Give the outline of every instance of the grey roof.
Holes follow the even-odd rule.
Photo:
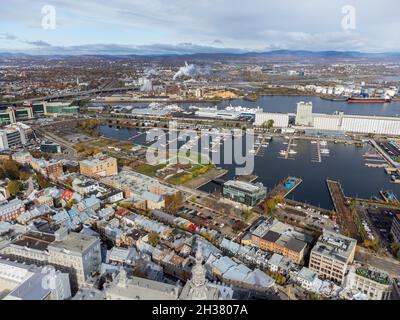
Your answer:
[[[55,241],[51,243],[48,247],[50,249],[64,249],[72,252],[79,253],[83,253],[99,240],[97,237],[90,236],[78,233],[72,232],[66,237],[66,238],[60,241]]]
[[[288,249],[297,252],[301,252],[307,245],[306,243],[297,239],[293,238],[292,238],[287,242],[286,246]]]

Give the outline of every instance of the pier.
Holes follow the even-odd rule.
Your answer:
[[[146,133],[144,132],[138,132],[138,133],[127,139],[130,141],[131,141],[140,136]]]
[[[295,189],[302,183],[302,179],[295,177],[288,177],[282,181],[273,189],[267,194],[267,198],[272,198],[277,196],[280,197],[284,198],[286,197]]]
[[[349,236],[356,239],[360,239],[357,227],[355,224],[352,210],[351,209],[348,204],[348,200],[345,196],[340,182],[327,179],[326,181],[329,192],[337,215],[337,222],[341,230],[342,231]]]

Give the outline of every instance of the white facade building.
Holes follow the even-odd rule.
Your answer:
[[[255,116],[255,120],[254,125],[261,126],[265,121],[272,120],[274,121],[273,127],[284,128],[288,127],[289,123],[289,114],[279,113],[278,113],[256,112]]]
[[[297,125],[305,126],[309,126],[312,125],[313,121],[312,104],[312,102],[307,102],[309,103],[303,102],[299,102],[297,105],[296,124]]]
[[[0,299],[9,300],[60,300],[69,299],[71,296],[71,292],[68,274],[57,271],[51,266],[38,267],[33,265],[28,265],[8,260],[0,259]]]

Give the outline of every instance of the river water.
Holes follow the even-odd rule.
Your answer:
[[[312,161],[316,153],[316,146],[305,140],[296,140],[297,146],[291,148],[299,152],[291,159],[284,159],[279,155],[279,151],[286,148],[286,139],[279,137],[275,137],[264,151],[254,158],[254,173],[259,177],[258,181],[262,182],[269,190],[289,175],[303,178],[303,183],[294,190],[288,197],[299,201],[313,204],[328,209],[332,209],[332,204],[326,184],[326,179],[339,180],[342,184],[345,194],[349,196],[356,196],[364,198],[375,196],[379,197],[379,190],[391,190],[400,196],[400,185],[391,183],[390,176],[386,174],[383,168],[370,168],[366,166],[367,160],[363,155],[373,147],[367,146],[359,148],[341,143],[335,144],[329,141],[327,148],[331,150],[329,156],[322,156],[322,163]],[[138,130],[105,126],[101,126],[100,131],[105,136],[118,139],[127,140],[137,134]],[[221,162],[220,167],[226,168],[228,172],[222,179],[227,180],[235,177],[235,164],[228,165]],[[200,188],[204,191],[211,192],[220,187],[212,182]],[[145,134],[131,141],[141,145],[145,140]]]

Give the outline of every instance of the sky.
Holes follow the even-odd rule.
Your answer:
[[[223,52],[269,51],[279,49],[322,51],[326,50],[376,52],[400,52],[400,20],[398,16],[400,5],[399,0],[231,0],[99,0],[95,1],[81,0],[0,0],[0,52],[21,52],[33,54],[145,54]]]

